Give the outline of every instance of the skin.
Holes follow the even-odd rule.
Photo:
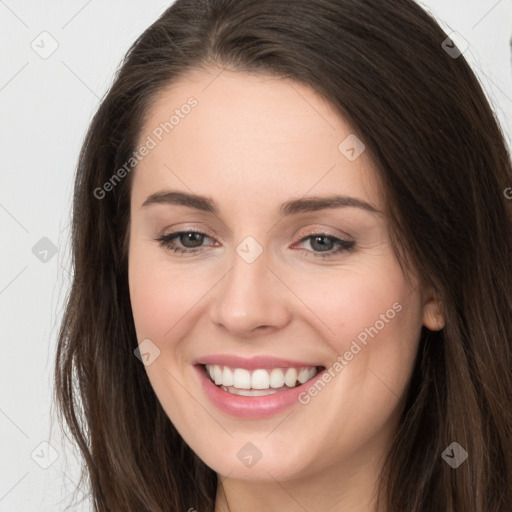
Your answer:
[[[217,472],[224,487],[218,486],[216,511],[302,510],[367,512],[375,509],[375,490],[382,461],[395,430],[415,358],[422,324],[435,331],[445,325],[438,300],[419,287],[417,278],[404,276],[390,243],[385,215],[354,207],[334,208],[282,217],[278,209],[283,202],[303,197],[342,194],[367,201],[382,213],[383,203],[378,176],[367,150],[350,162],[337,147],[353,130],[317,93],[305,85],[270,76],[210,68],[193,71],[161,93],[150,109],[141,132],[141,142],[192,95],[199,104],[139,162],[133,177],[129,251],[130,294],[138,341],[149,339],[161,352],[145,369],[156,395],[182,437],[208,466]],[[267,355],[315,362],[328,368],[348,350],[358,334],[374,324],[397,302],[403,307],[306,406],[299,403],[269,418],[241,419],[220,411],[207,399],[191,361],[209,354]],[[141,206],[148,196],[166,189],[209,196],[219,205],[219,216],[172,203]],[[207,234],[198,253],[178,254],[155,241],[160,235],[188,229]],[[337,246],[331,246],[329,258],[314,257],[322,251],[310,236],[320,233],[356,242],[354,250],[335,253]],[[263,251],[250,265],[235,250],[248,235],[255,239]],[[237,457],[238,451],[249,441],[261,451],[261,459],[249,469]],[[173,239],[180,248],[188,240]]]

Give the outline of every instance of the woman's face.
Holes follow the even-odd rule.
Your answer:
[[[149,380],[166,413],[189,446],[217,473],[235,478],[261,480],[303,478],[341,464],[369,464],[389,445],[412,370],[422,324],[427,325],[430,303],[422,300],[416,283],[405,278],[391,247],[377,175],[369,155],[347,124],[309,87],[274,77],[215,70],[196,70],[161,94],[147,116],[140,138],[140,161],[133,177],[129,254],[130,295],[138,341]],[[218,385],[207,377],[206,363]]]

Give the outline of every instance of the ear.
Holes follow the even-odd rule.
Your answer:
[[[422,322],[424,326],[428,329],[432,331],[437,331],[443,329],[445,325],[445,318],[443,304],[439,297],[436,295],[432,294],[427,298],[425,299],[423,307],[423,315]]]

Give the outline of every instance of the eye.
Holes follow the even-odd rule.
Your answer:
[[[167,249],[179,253],[190,253],[199,252],[200,249],[204,240],[210,238],[205,234],[198,231],[188,230],[190,231],[179,231],[163,235],[156,239],[159,243]],[[176,238],[179,243],[179,245],[175,240]]]
[[[301,249],[310,253],[312,253],[316,257],[330,257],[344,251],[350,251],[354,249],[355,245],[355,241],[344,240],[326,233],[313,233],[303,238],[298,242],[299,244],[308,241],[310,246],[314,250]]]
[[[343,251],[350,251],[354,249],[355,245],[355,241],[344,240],[326,233],[313,233],[303,238],[298,242],[295,245],[309,241],[309,244],[312,250],[306,249],[300,249],[305,252],[311,253],[316,257],[320,257],[324,258],[333,256]],[[204,233],[197,231],[189,230],[175,232],[163,235],[156,239],[160,244],[168,250],[178,253],[196,253],[202,250],[205,239],[210,239],[210,237]]]

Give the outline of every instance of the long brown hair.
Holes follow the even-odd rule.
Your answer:
[[[131,47],[89,128],[79,159],[74,192],[72,231],[73,279],[59,335],[55,372],[55,390],[60,412],[85,460],[83,477],[89,479],[95,512],[213,511],[218,477],[184,442],[160,406],[142,365],[133,352],[137,344],[130,302],[127,273],[127,240],[132,172],[100,197],[96,192],[133,156],[145,114],[158,93],[193,68],[212,65],[239,71],[260,72],[300,81],[316,90],[358,131],[379,171],[397,257],[417,269],[423,282],[437,291],[445,308],[446,328],[435,333],[424,328],[401,422],[383,471],[381,500],[390,512],[510,512],[512,508],[512,277],[512,203],[504,192],[512,186],[511,160],[498,124],[479,83],[463,56],[446,50],[446,35],[434,19],[411,0],[177,0]],[[468,460],[455,470],[443,460],[442,452],[455,441],[468,452]]]

